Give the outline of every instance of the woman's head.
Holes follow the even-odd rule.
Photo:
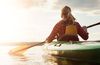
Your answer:
[[[72,21],[75,20],[75,19],[71,13],[71,8],[67,6],[64,6],[64,8],[62,8],[61,13],[61,18],[63,18],[65,20],[70,20],[70,22],[74,22]]]
[[[71,8],[67,6],[66,6],[62,9],[61,14],[62,19],[63,17],[67,17],[70,12],[71,14]]]

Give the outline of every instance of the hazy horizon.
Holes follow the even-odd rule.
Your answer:
[[[76,19],[82,26],[86,25],[87,26],[95,23],[100,22],[100,1],[98,0],[83,0],[85,1],[79,0],[74,0],[76,1],[70,0],[52,0],[54,1],[48,0],[0,0],[0,32],[0,42],[13,42],[34,41],[32,42],[39,41],[44,41],[46,38],[50,33],[55,24],[61,19],[60,14],[60,10],[61,10],[63,6],[67,5],[71,7],[72,8],[72,12]],[[92,28],[90,28],[88,29],[89,35],[90,36],[88,40],[100,40],[100,26],[96,26]]]

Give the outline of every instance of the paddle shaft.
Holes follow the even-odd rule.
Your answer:
[[[27,50],[28,49],[35,46],[39,46],[44,45],[45,42],[38,42],[38,43],[30,45],[25,48],[18,50],[19,51]],[[97,41],[72,41],[75,42],[81,42],[79,43],[86,42],[100,42],[100,40],[95,40]]]
[[[20,51],[26,50],[34,46],[40,46],[44,44],[46,42],[40,42],[36,43],[35,45],[35,43],[26,47],[27,48],[23,48],[17,51],[17,52]]]
[[[87,26],[87,28],[90,28],[97,25],[100,25],[100,22]]]

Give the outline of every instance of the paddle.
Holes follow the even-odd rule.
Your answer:
[[[11,55],[15,55],[13,54],[18,55],[22,55],[23,53],[24,52],[28,49],[34,46],[42,45],[46,42],[36,42],[38,43],[34,43],[31,45],[23,45],[11,50],[10,53]],[[97,25],[100,25],[100,22],[87,26],[87,28],[90,28]],[[94,42],[96,42],[95,40]],[[99,42],[100,42],[100,41],[99,40]]]
[[[100,25],[100,22],[87,26],[87,28],[90,28],[97,25]]]
[[[34,46],[40,46],[44,44],[46,42],[34,42],[30,44],[24,44],[17,47],[9,51],[10,56],[11,55],[18,56],[23,56],[23,53],[28,49]]]

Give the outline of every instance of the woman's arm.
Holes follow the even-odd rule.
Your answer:
[[[82,26],[77,22],[78,34],[83,38],[81,39],[87,40],[89,38],[87,30],[85,26],[84,27],[80,27]]]
[[[56,38],[57,34],[59,31],[60,27],[60,23],[57,23],[54,27],[50,34],[46,40],[46,42],[50,43],[50,41],[51,43],[53,39],[54,40]]]

